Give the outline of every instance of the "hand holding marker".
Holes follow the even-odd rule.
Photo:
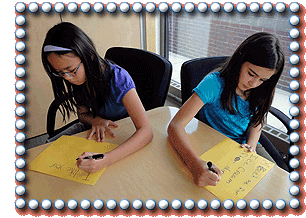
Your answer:
[[[213,169],[212,164],[212,162],[208,161],[210,162],[207,162],[208,169],[213,172],[217,174],[217,172]]]
[[[85,159],[102,159],[104,156],[104,154],[98,154],[96,155],[90,155],[84,158]],[[75,159],[77,160],[80,158]]]

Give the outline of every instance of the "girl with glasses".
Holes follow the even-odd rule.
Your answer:
[[[169,138],[173,147],[177,150],[180,155],[193,175],[195,183],[200,186],[212,185],[215,186],[220,181],[222,173],[217,166],[212,166],[217,173],[210,172],[205,161],[201,160],[195,153],[190,145],[190,142],[184,128],[199,111],[199,119],[215,129],[253,152],[263,156],[267,159],[274,161],[259,143],[258,145],[262,127],[272,102],[276,85],[280,77],[284,67],[284,53],[279,41],[274,35],[263,32],[259,32],[245,39],[223,66],[207,75],[198,85],[194,90],[193,94],[184,104],[169,125],[168,130]]]
[[[71,23],[63,22],[49,29],[42,47],[42,62],[45,69],[51,80],[55,98],[69,98],[59,107],[64,120],[69,116],[71,112],[77,113],[79,120],[83,126],[89,128],[88,135],[88,139],[95,137],[97,142],[104,142],[106,132],[113,137],[115,136],[111,129],[119,126],[113,121],[130,116],[136,128],[136,132],[127,140],[117,148],[105,154],[103,159],[95,160],[83,159],[86,157],[95,153],[86,152],[79,156],[77,163],[79,168],[88,172],[95,172],[135,152],[143,147],[152,140],[153,134],[143,106],[136,91],[134,82],[127,71],[109,61],[102,59],[96,50],[92,41],[80,28]]]

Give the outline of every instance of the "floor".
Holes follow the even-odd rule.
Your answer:
[[[165,106],[170,106],[180,108],[181,106],[181,104],[176,101],[176,100],[169,96],[168,96],[165,103]]]

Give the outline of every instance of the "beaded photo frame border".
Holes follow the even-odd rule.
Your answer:
[[[304,143],[304,98],[305,90],[304,85],[305,50],[304,46],[305,38],[305,23],[304,19],[305,9],[302,2],[275,2],[260,3],[254,2],[247,3],[241,2],[237,3],[201,2],[196,3],[190,2],[185,3],[175,2],[171,3],[165,2],[157,3],[153,2],[143,3],[137,2],[133,3],[97,2],[71,2],[67,3],[59,2],[30,3],[18,2],[15,5],[15,117],[15,184],[15,212],[21,216],[30,214],[34,216],[47,215],[57,215],[62,216],[71,215],[76,216],[81,215],[90,216],[95,215],[102,216],[106,215],[115,216],[119,215],[128,216],[134,215],[141,216],[147,215],[152,216],[160,215],[165,216],[181,216],[185,215],[192,216],[200,215],[205,216],[211,215],[216,216],[226,215],[231,216],[240,215],[244,216],[251,215],[285,216],[292,215],[300,215],[305,212],[304,177],[305,164]],[[288,21],[293,28],[287,33],[291,38],[290,49],[291,53],[289,60],[292,67],[288,74],[293,78],[288,87],[293,91],[288,100],[294,105],[289,112],[293,118],[290,123],[290,127],[294,130],[289,136],[289,140],[295,144],[290,149],[291,155],[295,157],[290,160],[290,167],[295,170],[289,174],[290,180],[296,183],[288,191],[294,198],[287,204],[282,198],[275,202],[268,199],[262,202],[255,199],[249,202],[241,200],[235,204],[230,199],[223,202],[217,199],[209,202],[204,199],[196,202],[191,199],[184,202],[178,199],[170,202],[166,199],[156,202],[151,199],[144,201],[137,199],[131,202],[123,198],[120,202],[110,199],[104,201],[100,199],[90,202],[87,198],[79,202],[73,199],[65,203],[61,198],[52,203],[48,198],[39,203],[35,198],[26,202],[23,197],[27,192],[25,183],[26,177],[24,170],[26,163],[26,150],[24,144],[26,137],[24,130],[26,126],[26,108],[24,104],[27,99],[25,94],[26,86],[25,76],[26,72],[25,64],[28,58],[25,53],[28,48],[24,39],[27,33],[26,24],[26,13],[36,13],[40,11],[47,13],[53,10],[57,13],[61,13],[66,10],[71,14],[79,10],[83,13],[124,13],[131,11],[138,13],[145,11],[145,13],[166,13],[170,10],[176,13],[230,13],[236,10],[240,13],[250,10],[253,14],[261,10],[269,14],[273,9],[279,14],[289,9],[293,14]]]

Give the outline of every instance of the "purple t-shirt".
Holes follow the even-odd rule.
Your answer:
[[[111,91],[106,103],[105,104],[100,110],[98,115],[105,119],[114,120],[112,121],[117,120],[122,118],[126,116],[127,112],[124,105],[122,101],[126,93],[135,87],[134,81],[126,70],[117,65],[114,65],[110,63],[112,71],[113,71],[113,77],[110,84]]]

